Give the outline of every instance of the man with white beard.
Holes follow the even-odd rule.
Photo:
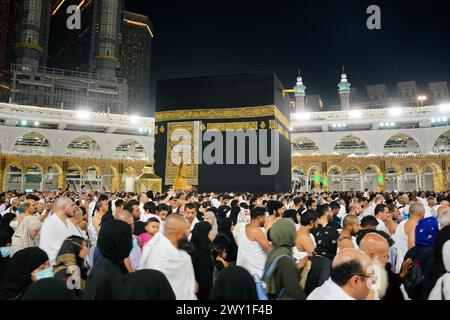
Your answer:
[[[383,236],[375,232],[373,232],[365,235],[361,241],[359,248],[371,258],[377,273],[377,283],[374,284],[371,294],[374,299],[388,300],[392,300],[396,301],[405,299],[400,288],[403,283],[403,281],[407,274],[409,269],[412,264],[412,260],[408,259],[403,262],[402,268],[400,274],[395,274],[392,272],[390,263],[388,263],[389,259],[389,243]]]

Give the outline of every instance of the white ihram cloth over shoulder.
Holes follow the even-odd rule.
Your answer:
[[[160,271],[166,276],[176,296],[176,300],[197,300],[195,293],[195,274],[191,258],[188,253],[175,247],[166,236],[159,232],[143,247],[143,249],[139,269],[152,269]]]
[[[249,271],[252,276],[256,275],[260,278],[262,277],[267,257],[267,254],[257,241],[253,241],[248,238],[246,232],[246,225],[240,227],[239,233],[238,250],[236,265],[243,267]]]
[[[406,233],[405,232],[405,225],[407,221],[408,220],[404,220],[397,226],[396,231],[392,237],[392,238],[395,242],[394,245],[396,249],[397,253],[397,257],[395,267],[395,273],[399,273],[406,254],[408,250],[408,237]]]
[[[356,300],[350,296],[340,287],[329,278],[323,285],[314,289],[311,293],[307,298],[307,300]]]
[[[40,242],[39,247],[46,252],[51,262],[55,261],[58,253],[63,243],[69,236],[73,235],[74,226],[70,226],[73,224],[69,218],[66,218],[66,224],[55,214],[54,214],[44,220],[40,234]]]

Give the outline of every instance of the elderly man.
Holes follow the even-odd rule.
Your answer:
[[[321,286],[313,290],[311,294],[307,298],[307,300],[363,300],[368,297],[370,290],[370,282],[373,276],[370,272],[372,264],[370,257],[360,250],[349,248],[347,248],[340,251],[334,258],[332,265],[331,277]]]
[[[445,209],[441,211],[441,213],[438,218],[439,224],[440,229],[442,229],[447,226],[450,226],[450,208],[445,208]]]
[[[369,233],[364,236],[360,243],[360,249],[368,255],[374,260],[378,261],[381,267],[383,267],[387,277],[387,281],[386,285],[380,283],[379,289],[380,289],[379,293],[383,301],[384,300],[405,300],[400,287],[403,283],[403,281],[407,274],[409,269],[412,264],[412,260],[408,259],[403,262],[400,274],[394,274],[391,269],[391,265],[388,263],[389,259],[389,243],[384,237],[377,233]]]

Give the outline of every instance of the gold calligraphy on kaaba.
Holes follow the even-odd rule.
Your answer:
[[[174,121],[182,119],[185,120],[196,120],[219,119],[230,119],[253,118],[274,116],[285,128],[290,128],[290,122],[275,105],[271,105],[269,106],[252,107],[232,108],[200,109],[178,110],[156,112],[155,117],[156,122],[167,121]]]
[[[257,130],[258,128],[258,122],[256,121],[251,121],[249,122],[238,122],[218,123],[208,123],[207,126],[207,130],[216,130],[220,131],[235,130]]]

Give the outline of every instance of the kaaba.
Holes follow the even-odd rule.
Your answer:
[[[291,185],[290,104],[290,97],[283,94],[284,87],[273,71],[259,71],[247,73],[166,80],[157,80],[155,124],[155,171],[163,180],[163,185],[166,190],[174,184],[181,163],[183,163],[188,183],[200,192],[239,192],[274,193],[290,191]],[[215,161],[210,161],[211,155]]]

